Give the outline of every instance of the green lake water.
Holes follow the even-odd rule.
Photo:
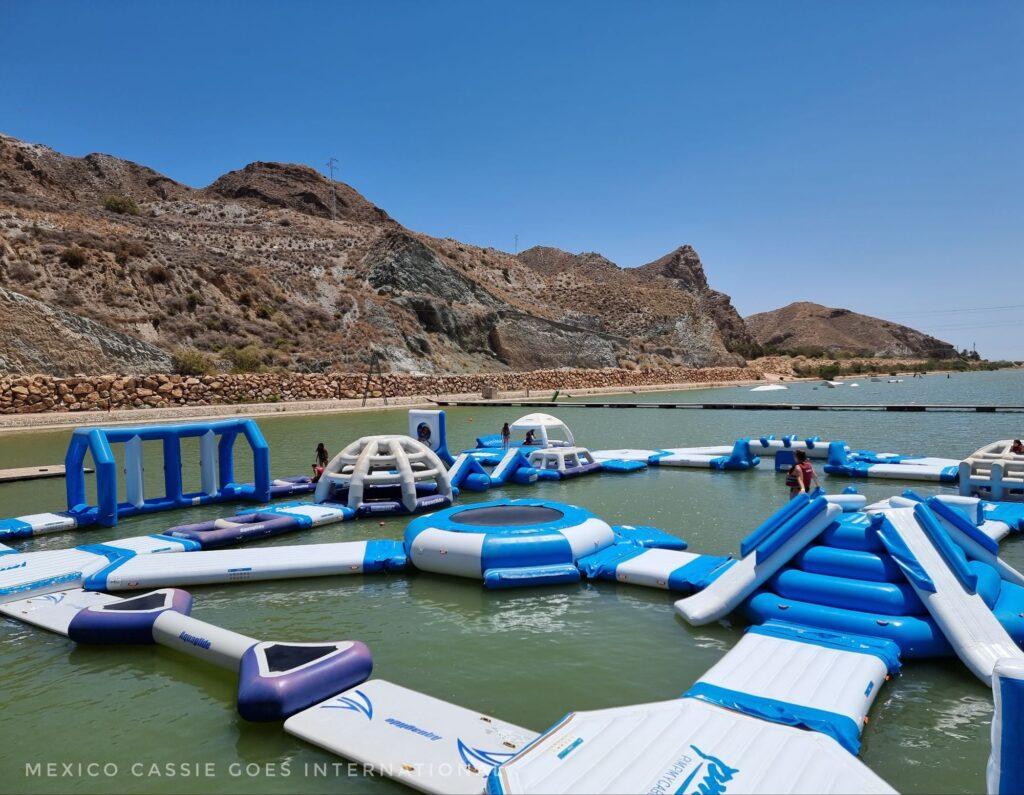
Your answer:
[[[673,615],[671,593],[605,582],[489,593],[478,582],[421,574],[328,578],[192,588],[196,617],[262,639],[299,640],[360,639],[374,652],[374,675],[542,731],[566,713],[677,697],[740,638],[740,627],[690,627]],[[234,710],[235,676],[158,647],[78,648],[66,639],[0,618],[0,789],[4,792],[396,792],[405,789],[386,779],[315,766],[337,759],[286,734],[280,726],[245,723]],[[592,448],[722,445],[744,435],[795,433],[849,441],[854,447],[959,458],[992,440],[1024,434],[1024,415],[903,413],[702,411],[559,408],[556,413],[572,427],[579,444]],[[877,699],[863,742],[862,759],[900,792],[982,792],[989,745],[991,694],[956,658],[909,662]],[[735,553],[740,539],[787,498],[781,476],[772,473],[769,458],[757,472],[733,473],[655,468],[633,475],[605,475],[464,495],[463,502],[504,497],[535,497],[581,504],[613,523],[649,523],[684,537],[697,552]],[[913,378],[896,385],[862,379],[858,388],[793,384],[788,392],[754,393],[742,388],[611,396],[607,400],[1018,404],[1024,402],[1024,371]],[[360,435],[406,431],[406,411],[401,410],[261,419],[276,476],[307,473],[318,440],[334,452]],[[219,505],[125,520],[119,526],[20,542],[24,549],[48,549],[161,531],[171,525],[231,514],[232,506]],[[0,436],[0,469],[61,462],[69,430]],[[472,407],[448,409],[449,447],[456,452],[530,409]],[[64,482],[60,479],[0,485],[0,517],[64,508]],[[358,520],[275,539],[269,545],[401,537],[406,519]],[[926,494],[938,490],[929,484],[858,481],[870,501],[913,487]],[[1024,568],[1024,542],[1008,540],[1002,552],[1012,564]],[[852,481],[825,478],[831,492]]]

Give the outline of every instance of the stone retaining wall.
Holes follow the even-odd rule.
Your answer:
[[[58,378],[44,375],[0,377],[0,414],[89,411],[186,406],[362,398],[366,382],[366,374],[348,373],[302,374],[295,373],[213,374],[199,377],[175,375],[117,376],[113,375]],[[485,387],[504,390],[565,390],[621,386],[649,386],[678,383],[713,383],[761,378],[761,371],[751,368],[722,368],[608,369],[584,370],[566,369],[468,375],[427,375],[387,374],[373,382],[370,397],[403,397],[482,393]]]

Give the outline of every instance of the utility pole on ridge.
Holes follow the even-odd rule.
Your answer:
[[[332,156],[327,162],[326,164],[329,170],[331,185],[331,219],[336,221],[336,194],[334,174],[334,169],[338,162],[336,158]]]

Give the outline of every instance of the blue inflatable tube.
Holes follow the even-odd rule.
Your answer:
[[[820,628],[884,638],[894,641],[900,648],[902,657],[909,659],[953,655],[953,649],[930,616],[893,616],[869,613],[787,599],[769,591],[762,590],[754,594],[740,609],[748,620],[759,624],[772,619],[781,620]]]
[[[917,616],[926,614],[924,606],[910,585],[906,583],[867,581],[806,572],[798,569],[784,569],[769,581],[769,587],[781,597],[816,603],[822,605],[890,616]]]
[[[794,557],[792,565],[806,572],[877,582],[898,582],[903,579],[902,573],[890,556],[884,556],[874,552],[823,546],[813,546],[804,550]]]

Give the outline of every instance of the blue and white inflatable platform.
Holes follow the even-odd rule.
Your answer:
[[[922,456],[910,456],[891,453],[878,453],[867,450],[851,451],[844,442],[831,442],[828,447],[828,458],[824,468],[827,474],[858,478],[878,478],[904,480],[932,481],[946,483],[955,483],[959,476],[960,460]]]
[[[442,795],[478,795],[483,792],[487,778],[494,767],[528,746],[538,736],[535,732],[383,680],[370,680],[289,718],[284,725],[286,731],[312,744],[358,763],[420,791]]]
[[[510,760],[499,765],[487,779],[491,795],[521,793],[611,793],[634,792],[679,793],[890,793],[895,791],[855,757],[862,725],[885,679],[899,668],[898,656],[892,643],[778,623],[752,630],[680,699],[587,712],[571,712]]]

